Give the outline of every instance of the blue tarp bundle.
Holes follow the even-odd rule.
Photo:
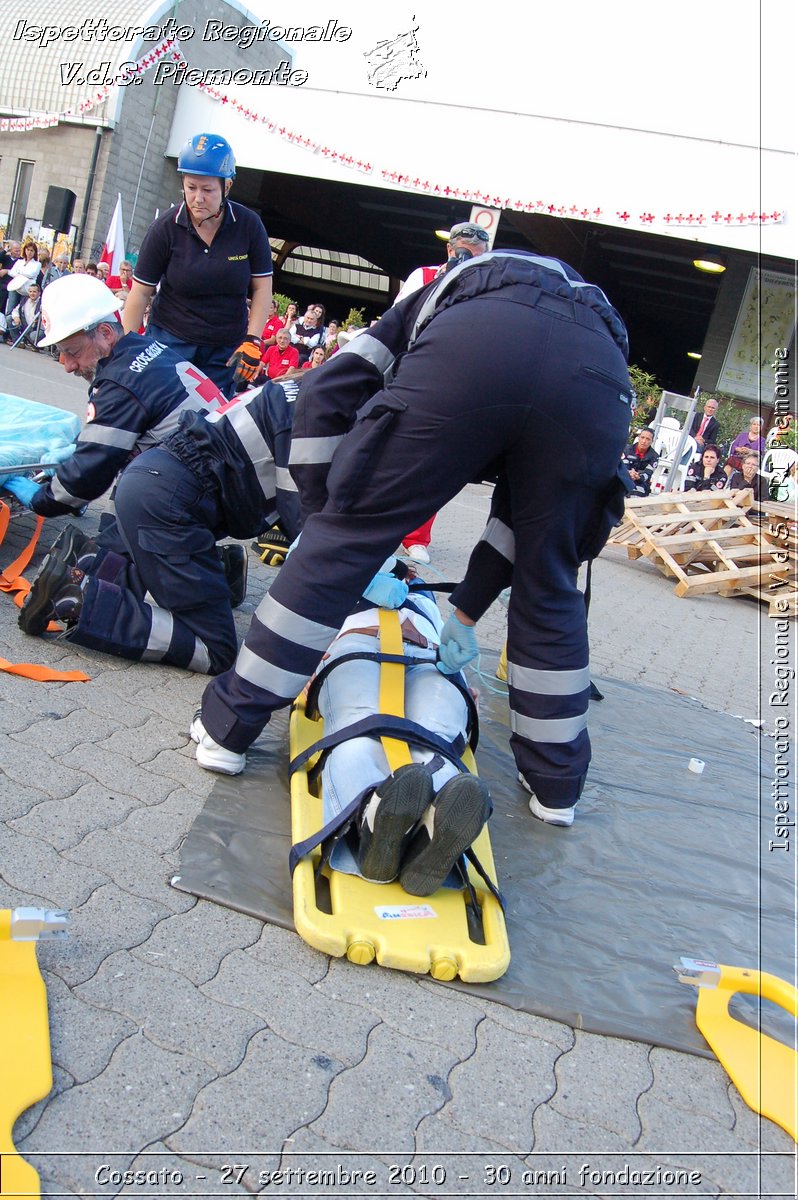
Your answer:
[[[0,487],[9,476],[16,474],[19,465],[35,463],[52,463],[62,461],[73,453],[82,423],[76,415],[52,406],[10,395],[0,393]]]

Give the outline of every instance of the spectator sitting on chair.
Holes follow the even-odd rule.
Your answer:
[[[729,456],[724,468],[729,478],[735,472],[740,471],[744,455],[751,450],[757,452],[760,456],[764,453],[765,443],[762,435],[763,421],[762,417],[754,416],[749,422],[748,427],[739,433],[732,443],[729,452]]]
[[[758,473],[760,462],[760,454],[756,451],[743,451],[741,455],[741,468],[732,472],[728,485],[730,489],[743,489],[752,488],[754,493],[754,499],[758,504],[768,500],[768,482]]]
[[[73,263],[73,274],[83,274],[87,273],[87,266],[84,260],[76,258]]]
[[[651,429],[646,428],[639,431],[636,441],[626,447],[622,456],[621,461],[626,467],[635,485],[633,494],[637,496],[648,496],[651,489],[651,477],[660,457],[653,447],[653,433]]]
[[[7,289],[8,295],[5,312],[7,320],[11,324],[13,310],[23,304],[31,282],[37,279],[39,273],[38,250],[36,243],[29,241],[22,248],[22,254],[12,265],[7,282]]]
[[[43,331],[35,326],[39,316],[41,301],[41,290],[38,284],[30,283],[27,296],[22,305],[13,310],[10,328],[15,339],[24,332],[24,341],[35,348],[44,335]]]
[[[715,445],[714,440],[719,428],[719,424],[715,415],[718,409],[718,400],[709,397],[704,406],[703,414],[695,414],[690,427],[690,435],[694,437],[701,451],[709,445]]]
[[[289,370],[298,366],[299,362],[299,352],[297,348],[291,345],[291,337],[287,329],[280,329],[275,335],[276,345],[269,347],[262,356],[262,361],[269,379],[276,379],[283,375]]]
[[[86,262],[85,273],[95,278],[100,278],[97,264],[92,260]]]
[[[720,464],[720,455],[717,445],[706,445],[703,451],[700,462],[694,462],[689,465],[683,490],[688,491],[694,490],[698,491],[721,490],[727,486],[727,479],[724,471]]]
[[[313,350],[307,362],[303,366],[302,370],[313,369],[319,367],[324,363],[326,356],[326,351],[321,346],[317,346]]]

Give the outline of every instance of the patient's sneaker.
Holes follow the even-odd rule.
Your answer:
[[[217,743],[206,731],[201,719],[201,710],[196,711],[189,730],[190,738],[197,744],[196,759],[199,765],[207,770],[230,775],[236,775],[242,772],[246,765],[246,755],[226,749]]]
[[[539,801],[526,780],[520,772],[517,779],[530,794],[529,807],[532,814],[546,823],[563,827],[567,827],[573,824],[575,813],[575,805],[563,808],[556,808],[545,806]]]
[[[411,763],[401,767],[392,775],[376,786],[361,815],[359,829],[358,863],[361,874],[368,880],[374,882],[389,882],[397,878],[402,853],[408,836],[433,800],[432,780],[430,774],[422,764]]]
[[[470,774],[460,774],[447,782],[435,796],[418,829],[403,860],[400,876],[401,885],[408,894],[427,897],[439,889],[462,854],[476,839],[493,809],[487,787],[478,777]]]
[[[45,632],[50,621],[62,622],[69,626],[74,625],[79,619],[83,603],[83,593],[84,573],[67,560],[68,551],[66,547],[54,548],[49,552],[26,598],[18,619],[19,626],[27,635],[40,636]]]

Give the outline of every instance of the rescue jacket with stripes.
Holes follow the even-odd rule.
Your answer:
[[[529,284],[587,305],[601,315],[616,343],[627,357],[628,341],[623,320],[599,287],[586,283],[574,269],[560,260],[518,251],[494,251],[468,260],[391,307],[374,326],[354,337],[317,371],[307,373],[311,377],[302,382],[296,409],[290,461],[291,474],[298,484],[303,522],[326,504],[327,476],[335,449],[354,423],[360,407],[392,379],[399,359],[436,314],[459,302],[517,283]]]
[[[292,422],[297,385],[293,380],[276,380],[231,400],[214,413],[190,412],[183,414],[179,431],[169,437],[164,447],[206,480],[213,480],[222,521],[219,533],[236,538],[251,538],[279,520],[284,532],[292,541],[299,531],[299,497],[288,467]]]
[[[211,412],[226,403],[226,398],[216,385],[195,366],[161,343],[145,336],[131,333],[120,338],[109,355],[99,362],[89,393],[87,423],[79,435],[75,453],[59,465],[53,478],[32,497],[31,508],[38,514],[50,517],[74,512],[105,493],[118,474],[135,454],[160,443],[178,428],[182,415],[187,411]]]

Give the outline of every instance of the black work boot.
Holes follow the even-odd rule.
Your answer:
[[[55,555],[68,565],[78,567],[85,572],[89,567],[98,551],[98,544],[94,539],[80,530],[76,525],[69,523],[63,529],[53,543],[44,560],[41,569],[47,566],[51,556]]]
[[[19,626],[27,635],[40,636],[45,632],[50,621],[61,621],[69,627],[79,620],[83,602],[82,584],[85,576],[83,571],[69,563],[67,557],[71,549],[63,545],[59,550],[51,549],[26,598],[18,619]]]
[[[376,786],[361,815],[359,830],[360,839],[358,855],[358,864],[362,875],[372,882],[389,882],[397,877],[405,840],[432,801],[433,793],[431,776],[422,764],[411,763],[401,767],[392,775]]]

